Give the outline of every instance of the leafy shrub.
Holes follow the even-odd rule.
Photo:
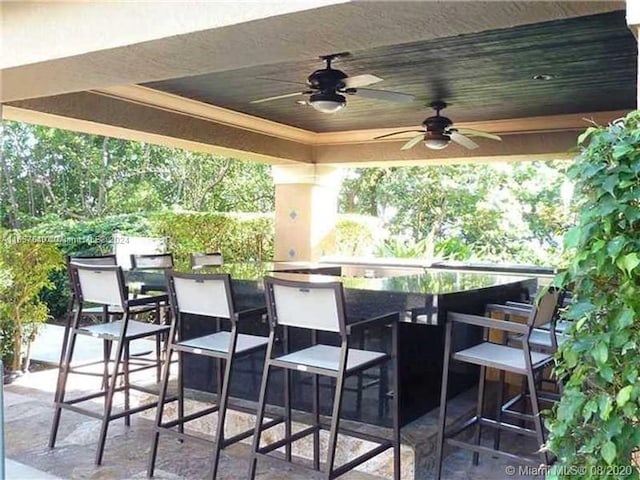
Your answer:
[[[162,212],[153,215],[151,221],[154,235],[168,238],[168,250],[173,253],[177,263],[188,263],[189,254],[196,252],[222,252],[225,262],[265,261],[273,259],[274,245],[274,227],[273,214],[186,212]]]
[[[349,214],[339,215],[334,232],[335,236],[334,253],[338,255],[351,256],[358,256],[371,255],[379,242],[386,237],[386,233],[381,227],[380,222],[377,218],[363,215]]]
[[[138,214],[127,214],[121,215],[107,216],[101,219],[83,220],[65,219],[55,216],[44,217],[37,225],[25,231],[18,233],[24,238],[34,237],[41,241],[54,242],[65,256],[109,254],[114,250],[112,240],[115,232],[131,235],[149,235],[151,227],[146,217]],[[67,274],[64,269],[56,269],[50,272],[51,289],[42,289],[41,298],[47,305],[51,314],[55,318],[60,318],[65,315],[71,293],[69,289]]]
[[[632,112],[624,119],[606,128],[591,127],[580,137],[580,142],[589,141],[567,173],[576,183],[580,215],[577,225],[565,235],[565,247],[572,255],[567,270],[555,279],[558,285],[572,285],[575,302],[563,313],[564,317],[573,321],[569,339],[559,348],[557,374],[567,378],[561,402],[553,411],[550,420],[550,449],[557,455],[560,468],[554,473],[555,478],[576,478],[562,472],[579,471],[585,473],[580,478],[639,478],[633,456],[640,446],[640,384],[638,380],[640,365],[640,145],[640,112]]]
[[[23,357],[24,349],[35,336],[37,324],[46,321],[49,316],[47,306],[39,297],[42,290],[53,286],[49,276],[51,272],[62,267],[62,256],[55,244],[18,241],[16,236],[3,235],[0,245],[0,275],[2,282],[0,289],[0,350],[3,360],[9,369],[16,370],[27,367]]]

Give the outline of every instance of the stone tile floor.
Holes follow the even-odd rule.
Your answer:
[[[26,375],[5,388],[5,445],[7,458],[63,479],[115,480],[145,478],[152,422],[148,417],[137,415],[132,418],[132,427],[126,428],[120,420],[111,424],[102,467],[97,467],[93,464],[100,421],[73,412],[63,411],[56,449],[48,449],[47,442],[51,425],[53,391],[55,387],[56,370],[46,370]],[[205,479],[209,464],[209,451],[207,447],[193,442],[179,443],[170,437],[161,437],[156,477],[162,480]],[[542,478],[507,474],[507,462],[482,456],[480,466],[472,466],[470,452],[457,451],[446,457],[444,478],[448,480],[491,480],[505,478],[525,479]],[[222,454],[218,478],[225,480],[246,479],[250,446],[241,442],[228,448]],[[305,480],[313,478],[307,472],[297,472],[285,463],[260,460],[257,478],[261,480]],[[342,476],[346,480],[372,480],[387,478],[355,471]],[[87,387],[85,377],[76,376],[69,389],[79,392]],[[505,442],[516,444],[523,443],[521,438],[509,438],[505,436]],[[8,480],[21,480],[9,476]]]

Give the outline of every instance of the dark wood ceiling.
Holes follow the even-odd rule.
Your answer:
[[[304,83],[308,74],[323,64],[318,60],[261,66],[150,83],[145,86],[316,132],[320,132],[416,125],[432,113],[425,105],[436,99],[443,99],[451,105],[444,113],[456,122],[515,118],[635,108],[637,44],[626,24],[624,11],[610,13],[413,43],[356,51],[350,57],[337,61],[335,66],[351,76],[370,73],[386,79],[370,88],[393,90],[416,95],[417,101],[404,105],[349,96],[347,107],[336,114],[326,115],[296,103],[300,97],[278,100],[261,104],[250,104],[251,100],[298,91],[298,86],[259,78],[264,77]],[[533,80],[534,75],[553,75],[549,81]]]

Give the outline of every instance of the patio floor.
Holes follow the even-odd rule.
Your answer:
[[[56,449],[49,450],[47,444],[53,410],[52,400],[57,370],[51,369],[25,375],[5,388],[5,414],[6,456],[10,461],[7,471],[9,480],[43,479],[47,478],[113,480],[145,478],[147,457],[150,442],[153,411],[133,416],[131,428],[127,428],[119,421],[113,422],[110,427],[103,466],[97,468],[93,463],[99,427],[98,420],[67,411],[63,413]],[[170,437],[161,437],[156,478],[173,480],[205,478],[208,470],[210,453],[208,447],[192,442],[180,444]],[[505,474],[507,463],[491,458],[481,458],[480,466],[472,467],[469,452],[457,451],[446,458],[444,478],[451,480],[490,480],[502,478],[533,478]],[[219,478],[226,480],[246,479],[250,446],[241,442],[226,449],[221,458]],[[307,472],[296,472],[283,463],[260,460],[257,478],[263,480],[307,480],[311,478]],[[355,471],[341,477],[349,480],[373,480],[385,478]],[[75,394],[86,387],[86,379],[77,376],[71,387]],[[523,439],[505,437],[506,442],[516,444]]]

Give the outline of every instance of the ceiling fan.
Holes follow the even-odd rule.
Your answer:
[[[453,128],[453,122],[448,118],[440,115],[440,111],[447,107],[446,103],[442,101],[436,101],[429,104],[436,111],[436,115],[426,118],[422,124],[424,130],[407,130],[395,132],[374,138],[379,139],[410,132],[421,132],[413,137],[401,147],[401,150],[407,150],[412,148],[421,141],[424,141],[425,146],[429,148],[438,150],[446,147],[453,141],[463,146],[468,149],[477,149],[479,145],[465,135],[487,138],[494,140],[501,141],[501,137],[489,133],[467,128]]]
[[[303,85],[307,88],[302,91],[255,100],[249,103],[255,104],[303,95],[310,95],[308,102],[299,102],[304,104],[308,103],[315,109],[324,113],[335,113],[346,106],[346,95],[357,95],[361,97],[397,102],[411,102],[416,98],[412,95],[390,91],[361,88],[370,85],[383,81],[383,79],[371,74],[365,74],[349,77],[343,71],[332,68],[332,60],[351,55],[347,52],[325,55],[318,57],[326,62],[325,68],[319,69],[309,75],[306,83],[275,80],[282,82]]]

